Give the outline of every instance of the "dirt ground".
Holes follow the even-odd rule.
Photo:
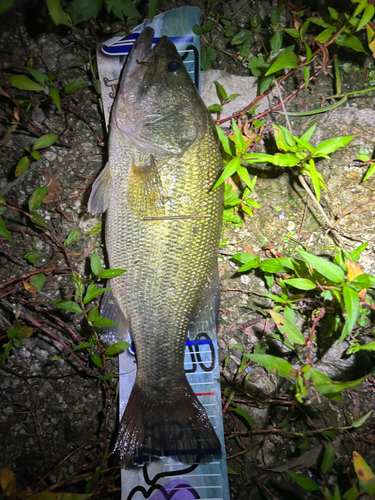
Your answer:
[[[93,87],[88,54],[94,54],[97,43],[114,35],[116,28],[103,22],[89,23],[79,31],[45,25],[46,7],[30,16],[30,2],[16,2],[16,7],[0,16],[1,86],[6,91],[6,80],[32,61],[33,67],[55,76],[59,88],[74,80],[89,82],[71,95],[63,97],[61,111],[42,93],[32,95],[29,118],[5,139],[14,107],[9,99],[0,94],[1,135],[0,188],[8,203],[20,210],[7,210],[3,217],[15,243],[0,238],[0,338],[5,344],[6,330],[18,319],[20,324],[32,328],[32,335],[22,340],[0,367],[0,428],[1,440],[0,467],[8,467],[16,474],[19,491],[63,491],[73,493],[93,492],[98,499],[120,499],[119,471],[114,462],[103,457],[103,450],[113,445],[118,416],[115,382],[100,382],[101,372],[84,351],[68,352],[89,337],[87,324],[69,312],[50,306],[50,301],[65,299],[75,293],[71,270],[87,276],[90,271],[90,256],[95,249],[105,267],[106,259],[100,216],[93,217],[87,213],[87,197],[93,180],[105,165],[107,137],[97,95]],[[291,383],[255,364],[246,379],[236,375],[243,354],[235,345],[250,353],[259,342],[269,342],[271,354],[285,355],[292,364],[295,360],[278,340],[266,337],[275,331],[275,325],[259,313],[259,308],[269,308],[271,301],[260,294],[266,290],[261,272],[238,273],[240,265],[232,256],[247,249],[264,256],[289,255],[295,249],[287,235],[294,234],[317,255],[335,243],[324,228],[324,221],[310,202],[306,207],[306,194],[295,178],[278,168],[252,166],[248,172],[259,177],[253,198],[261,205],[252,218],[245,214],[243,227],[224,226],[223,238],[230,242],[220,251],[219,268],[222,290],[220,325],[218,340],[223,389],[237,387],[234,402],[251,416],[254,433],[238,437],[232,432],[249,430],[248,424],[232,411],[223,392],[223,406],[231,498],[241,500],[264,499],[322,498],[321,493],[302,491],[284,472],[289,469],[313,477],[320,463],[329,436],[334,442],[335,462],[325,481],[331,491],[336,483],[345,492],[354,482],[351,458],[355,449],[375,471],[375,418],[372,414],[359,429],[344,429],[375,406],[375,360],[372,351],[346,356],[347,344],[334,347],[334,339],[318,341],[312,350],[313,365],[335,380],[353,380],[368,375],[362,384],[344,392],[344,401],[332,401],[312,391],[304,404],[298,403],[290,390]],[[331,191],[322,193],[322,207],[333,221],[339,212],[347,215],[340,219],[339,230],[349,251],[365,241],[369,243],[360,262],[366,273],[375,274],[375,178],[361,184],[366,168],[354,162],[360,150],[367,148],[373,154],[375,131],[374,92],[356,97],[326,114],[291,118],[294,135],[300,136],[313,123],[317,123],[313,144],[335,136],[356,135],[349,148],[339,151],[318,165]],[[331,71],[320,75],[308,89],[300,90],[287,109],[291,111],[310,110],[331,104],[325,98],[336,93]],[[15,178],[14,169],[25,152],[24,147],[32,145],[42,130],[59,136],[60,140],[46,150],[40,161],[33,160],[26,175]],[[339,54],[340,65],[349,61],[353,69],[342,73],[342,87],[347,91],[364,87],[366,61],[345,52]],[[29,198],[36,188],[49,184],[49,199],[37,208],[51,231],[41,232],[25,215]],[[249,77],[249,70],[239,61],[233,48],[227,47],[210,67]],[[230,14],[241,8],[240,26],[261,9],[273,7],[261,1],[246,6],[235,1],[222,6]],[[39,294],[25,285],[31,277],[43,271],[47,279]],[[302,81],[288,80],[281,90],[284,96],[289,95]],[[267,114],[265,125],[286,123],[278,113]],[[80,237],[66,248],[61,244],[73,230],[80,230]],[[270,137],[266,133],[260,145],[265,150],[272,149]],[[108,364],[107,373],[117,373],[116,357]],[[25,254],[39,254],[34,264],[25,258]],[[30,95],[12,88],[13,97]],[[262,44],[253,48],[255,55]],[[279,102],[274,92],[273,103]]]

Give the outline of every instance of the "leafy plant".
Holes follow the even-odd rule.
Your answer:
[[[325,317],[327,309],[333,317],[336,313],[343,319],[334,325],[334,333],[339,334],[338,344],[359,334],[358,319],[361,315],[367,316],[372,308],[372,298],[366,294],[367,289],[375,287],[375,276],[364,273],[357,262],[361,253],[366,249],[366,243],[349,253],[336,247],[335,263],[298,248],[299,258],[280,257],[261,261],[258,256],[247,253],[236,254],[232,257],[242,263],[239,272],[245,272],[256,267],[268,275],[265,279],[270,287],[274,280],[269,277],[281,272],[284,278],[276,278],[281,288],[281,296],[266,292],[262,294],[274,302],[274,308],[267,311],[274,321],[280,335],[271,334],[301,358],[297,348],[306,347],[306,358],[303,366],[297,370],[286,360],[266,354],[243,354],[246,358],[254,361],[283,377],[293,380],[297,401],[304,402],[309,386],[333,400],[341,400],[341,390],[359,384],[364,378],[344,383],[334,381],[311,366],[310,355],[311,346],[315,339],[317,324]],[[307,291],[321,306],[311,315],[312,325],[308,337],[304,336],[297,326],[298,310],[298,303]],[[356,341],[348,348],[348,354],[361,350],[374,350],[375,342],[363,347]],[[284,308],[284,314],[280,313]]]
[[[99,15],[104,7],[108,13],[112,13],[123,22],[124,17],[132,17],[139,18],[140,14],[131,0],[77,0],[73,0],[64,11],[59,0],[47,0],[47,6],[51,17],[55,25],[66,25],[73,28],[79,23],[93,18],[94,19]],[[155,14],[157,6],[157,2],[153,1],[151,7],[150,14]]]

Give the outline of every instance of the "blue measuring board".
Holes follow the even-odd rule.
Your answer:
[[[223,455],[221,459],[213,459],[203,464],[183,464],[170,457],[161,458],[133,469],[121,471],[122,500],[140,500],[148,498],[155,500],[191,500],[195,499],[208,500],[230,500],[229,493],[221,403],[220,374],[219,370],[216,331],[210,331],[204,323],[197,323],[189,329],[186,343],[184,365],[187,378],[192,388],[205,409],[221,442]],[[153,22],[146,25],[153,27],[155,31],[154,44],[165,34],[174,42],[187,70],[199,90],[200,84],[199,74],[200,66],[200,48],[199,37],[192,32],[192,25],[200,23],[200,9],[196,7],[182,7],[164,13],[154,18]],[[101,83],[103,105],[106,123],[108,128],[111,108],[115,97],[118,80],[130,49],[145,25],[135,28],[134,33],[124,37],[115,37],[99,45],[97,53],[99,75]],[[119,356],[120,388],[119,392],[120,408],[119,416],[120,420],[126,407],[135,378],[137,368],[134,353],[129,349]]]

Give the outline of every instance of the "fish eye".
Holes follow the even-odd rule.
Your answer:
[[[181,76],[182,74],[182,68],[180,63],[175,61],[170,61],[167,66],[168,71],[174,76]]]

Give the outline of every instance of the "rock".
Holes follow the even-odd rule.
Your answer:
[[[242,94],[234,100],[224,106],[223,112],[220,116],[220,120],[230,116],[234,113],[247,107],[257,96],[257,83],[258,79],[254,77],[237,76],[221,70],[210,70],[201,72],[201,96],[207,106],[214,104],[221,104],[217,93],[216,86],[214,82],[217,81],[223,86],[228,96],[232,94]],[[257,114],[272,106],[272,93],[270,98],[263,99],[257,109]],[[227,121],[227,126],[229,127],[231,121]]]

